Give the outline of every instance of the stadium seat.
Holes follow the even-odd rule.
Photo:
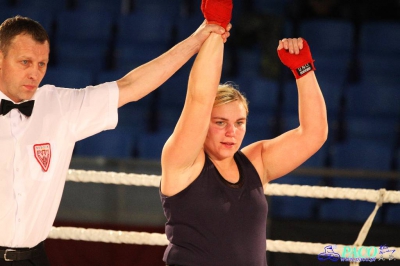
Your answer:
[[[387,224],[396,225],[400,225],[400,206],[399,204],[393,205],[395,204],[389,204],[387,207],[385,219],[385,221]]]
[[[395,83],[398,83],[398,62],[400,58],[400,49],[398,43],[400,42],[400,38],[398,33],[400,30],[400,23],[393,21],[366,21],[361,24],[359,38],[359,55],[361,70],[361,76],[362,80],[375,77],[373,76],[384,76],[386,80],[391,80]],[[383,42],[376,42],[370,40],[377,40],[382,38],[386,40]]]
[[[363,79],[360,83],[349,85],[345,91],[346,107],[346,116],[357,116],[386,117],[399,118],[400,114],[400,91],[398,88],[398,82],[393,81],[389,81],[384,78],[382,79],[377,76],[372,76],[367,79]]]
[[[163,53],[167,51],[168,47],[162,44],[150,44],[128,43],[117,43],[113,55],[113,64],[115,69],[118,70],[129,71],[137,67],[154,59],[159,56]]]
[[[238,61],[237,64],[237,72],[239,76],[246,77],[251,77],[253,78],[261,75],[261,66],[262,54],[260,49],[255,49],[239,48],[237,52]]]
[[[270,200],[270,204],[271,206],[269,214],[271,218],[290,219],[297,219],[302,220],[313,219],[316,217],[319,206],[321,200],[316,198],[295,197],[287,196],[273,196]],[[321,185],[322,179],[319,177],[315,177],[295,175],[290,175],[290,174],[279,178],[271,182],[271,184],[280,184],[299,185],[303,185],[316,186]]]
[[[166,13],[174,17],[177,17],[181,15],[182,3],[184,1],[178,0],[172,0],[168,1],[162,0],[133,0],[133,12],[146,12],[154,14],[157,16],[160,14],[164,14]],[[199,8],[200,10],[200,6],[199,4]]]
[[[343,222],[364,223],[367,219],[374,209],[376,203],[361,201],[357,201],[337,199],[332,200],[327,198],[326,200],[322,201],[320,206],[319,217],[322,221]],[[382,214],[378,211],[374,219],[374,222],[382,223]]]
[[[359,169],[381,171],[389,171],[391,166],[392,154],[393,150],[392,146],[381,143],[377,141],[354,139],[349,139],[343,142],[333,144],[331,151],[332,168],[343,169]]]
[[[389,171],[391,168],[392,152],[392,146],[375,141],[358,139],[350,139],[341,143],[335,143],[331,149],[331,167],[334,169],[374,171]],[[368,218],[374,207],[373,203],[361,201],[343,200],[332,200],[326,199],[321,204],[320,217],[322,220],[337,221],[348,221],[362,223]],[[372,189],[377,190],[381,188],[386,188],[388,184],[387,180],[382,178],[356,177],[346,177],[337,175],[330,180],[330,186],[336,187],[349,188]],[[382,222],[382,215],[380,211],[375,218],[376,222]]]
[[[83,88],[90,85],[94,85],[94,74],[90,71],[86,69],[78,68],[74,68],[52,67],[48,69],[47,68],[47,72],[41,83],[41,85],[49,84],[54,85],[59,87],[72,88]]]
[[[299,35],[306,39],[316,60],[320,56],[330,56],[330,58],[338,58],[342,59],[343,66],[347,64],[351,58],[351,53],[354,47],[354,26],[350,21],[344,20],[323,18],[325,19],[306,19],[302,21],[299,27]]]
[[[204,17],[200,14],[196,14],[198,15],[188,16],[180,16],[175,20],[176,34],[176,41],[174,42],[179,42],[189,37],[201,24],[204,20]]]
[[[128,103],[118,109],[118,126],[134,126],[135,130],[141,133],[149,129],[150,114],[152,106],[151,106],[155,93],[151,93],[137,101]],[[117,70],[112,71],[102,71],[97,73],[95,80],[95,84],[99,84],[107,82],[115,81],[121,78],[127,74],[127,71]]]
[[[400,55],[400,48],[398,44],[400,41],[399,30],[400,32],[400,23],[392,21],[366,21],[361,24],[360,35],[359,39],[360,45],[360,52],[364,54],[372,54],[379,55],[387,57],[392,57],[395,55]],[[379,39],[386,40],[383,42],[377,42],[372,40],[381,40]]]
[[[95,42],[100,45],[108,44],[111,39],[114,21],[110,13],[102,11],[74,10],[72,11],[66,11],[59,13],[56,19],[57,27],[56,37],[58,42],[66,41]]]
[[[160,87],[155,93],[157,96],[157,103],[155,107],[157,111],[157,122],[158,126],[162,131],[167,129],[172,131],[178,121],[178,120],[183,109],[184,104],[187,90],[188,76],[180,74],[178,75],[176,74],[173,76],[162,85]]]
[[[15,6],[19,8],[21,7],[26,8],[41,9],[48,10],[52,13],[50,14],[55,14],[62,11],[67,10],[69,6],[68,5],[69,1],[67,0],[56,1],[52,0],[16,0],[15,2]]]
[[[111,14],[105,11],[74,10],[61,12],[56,19],[55,46],[55,54],[58,66],[79,67],[84,67],[95,71],[99,71],[109,67],[107,60],[111,47],[113,28],[114,22]]]
[[[360,77],[361,80],[367,80],[374,76],[378,77],[383,77],[389,81],[394,80],[398,81],[398,63],[400,59],[400,53],[396,56],[394,55],[390,56],[386,56],[382,54],[375,54],[361,53],[359,57],[361,74]]]
[[[344,78],[340,79],[342,80],[332,78],[325,75],[321,75],[317,69],[316,76],[326,104],[327,112],[331,120],[337,118],[339,111],[341,107],[341,102],[343,87]],[[283,112],[298,113],[298,94],[296,82],[293,77],[293,79],[284,83],[283,90]]]
[[[3,5],[0,11],[0,21],[3,22],[7,18],[19,15],[30,18],[37,21],[44,27],[48,34],[51,40],[54,29],[53,25],[54,23],[54,12],[50,8],[44,7],[27,7],[23,6],[19,7],[10,7],[4,8]]]
[[[161,130],[157,132],[147,132],[140,135],[138,139],[138,158],[141,159],[160,161],[161,157],[162,150],[166,141],[172,133],[172,130]]]
[[[73,68],[76,67],[83,67],[90,70],[94,73],[110,68],[110,63],[107,56],[109,52],[108,46],[104,45],[98,45],[94,43],[67,42],[66,42],[58,42],[57,47],[55,53],[56,58],[57,66]]]
[[[103,12],[105,11],[111,14],[115,18],[120,15],[128,12],[128,6],[123,5],[125,4],[123,3],[127,1],[121,0],[112,1],[106,0],[75,0],[75,9],[80,10],[95,11],[99,11]]]
[[[278,107],[279,85],[277,81],[271,79],[260,77],[254,77],[244,84],[239,84],[239,89],[242,88],[249,102],[249,107],[251,112],[266,111],[275,112]]]
[[[276,0],[271,0],[267,1],[263,0],[253,0],[253,12],[256,12],[264,14],[274,14],[280,16],[284,16],[285,14],[285,10],[287,2],[288,1]]]
[[[154,44],[170,46],[172,41],[173,20],[170,14],[157,14],[157,19],[154,19],[154,14],[147,12],[138,12],[131,13],[127,15],[120,16],[117,21],[117,29],[116,42],[120,44],[142,44],[149,45]]]
[[[399,122],[397,118],[393,117],[379,117],[379,118],[368,116],[349,116],[345,118],[345,137],[352,139],[361,139],[365,140],[378,141],[388,145],[393,146],[396,144],[399,134]]]
[[[267,111],[257,112],[250,112],[247,119],[246,132],[242,145],[245,146],[256,141],[268,139],[275,137],[274,132],[275,122],[276,124],[275,114]]]
[[[271,198],[271,217],[277,218],[306,219],[313,219],[317,217],[321,200],[316,198],[295,197],[285,196],[275,196]],[[321,186],[325,185],[323,177],[316,175],[303,175],[290,173],[273,181],[270,183],[272,184],[306,185],[311,186]],[[326,167],[326,159],[328,152],[328,144],[327,143],[299,167],[320,168]]]
[[[110,130],[104,131],[77,142],[75,146],[74,152],[74,156],[89,157],[97,157],[125,159],[133,157],[135,145],[137,138],[140,133],[136,130],[135,125],[132,124],[131,126],[117,126],[114,130]]]
[[[396,159],[395,157],[396,163],[396,170],[399,171],[400,171],[400,149],[398,146],[398,149],[396,153]],[[400,190],[400,180],[398,183],[398,190]],[[399,138],[398,140],[400,140]]]

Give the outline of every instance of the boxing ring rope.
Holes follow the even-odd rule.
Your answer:
[[[377,203],[371,214],[365,222],[353,246],[357,247],[361,247],[367,235],[377,211],[383,203],[400,203],[400,191],[388,191],[384,189],[376,190],[370,189],[338,188],[317,186],[274,184],[267,184],[264,188],[265,194],[269,196],[291,196],[315,198],[341,199],[367,201]],[[74,240],[90,241],[111,243],[149,245],[168,245],[168,241],[165,234],[140,232],[117,231],[100,229],[91,229],[68,227],[53,227],[48,237],[53,239]],[[119,185],[127,185],[155,187],[159,187],[161,177],[156,175],[108,172],[101,171],[69,170],[66,181],[99,183]],[[295,253],[300,254],[319,255],[327,245],[335,245],[341,255],[345,245],[325,243],[314,243],[274,240],[267,239],[268,251],[272,252]],[[393,258],[400,260],[400,247],[388,247],[399,251],[393,253]],[[358,263],[351,262],[350,265],[358,265]],[[368,247],[362,246],[367,249],[372,247]]]

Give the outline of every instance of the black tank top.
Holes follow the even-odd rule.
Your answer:
[[[173,196],[167,197],[160,193],[162,203],[167,221],[165,229],[167,237],[170,242],[164,254],[163,260],[168,264],[191,266],[266,266],[266,237],[267,203],[260,178],[254,167],[248,159],[242,152],[238,151],[234,156],[240,175],[239,183],[233,184],[227,182],[220,174],[210,159],[206,156],[205,164],[198,178],[184,190]]]

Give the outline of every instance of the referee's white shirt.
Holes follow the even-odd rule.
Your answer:
[[[6,116],[0,116],[0,246],[13,247],[33,247],[47,238],[55,218],[60,202],[75,142],[104,130],[115,128],[118,120],[117,112],[119,92],[116,81],[95,86],[90,86],[83,89],[74,89],[60,88],[48,85],[39,88],[32,99],[36,101],[31,117],[27,118],[16,109],[11,110]],[[43,144],[52,151],[47,171],[41,165],[35,155],[34,147]],[[0,92],[0,99],[10,99]]]

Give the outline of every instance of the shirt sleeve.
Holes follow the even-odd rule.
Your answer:
[[[116,127],[118,120],[118,106],[119,90],[116,82],[111,82],[93,86],[89,86],[83,89],[75,90],[71,102],[68,104],[67,111],[72,126],[71,129],[76,141],[86,138],[105,130],[113,129]]]

